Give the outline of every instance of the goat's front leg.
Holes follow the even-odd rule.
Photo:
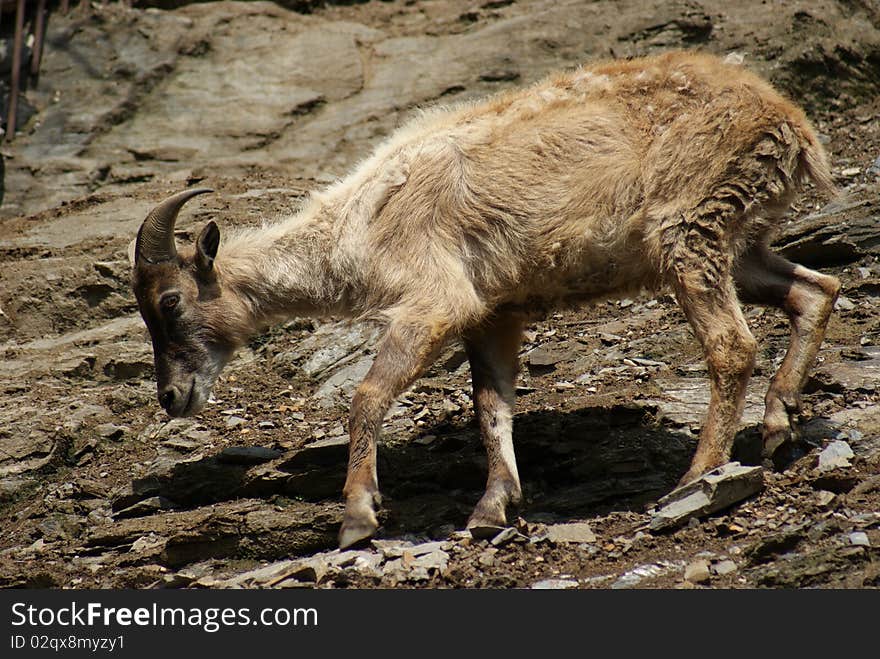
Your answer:
[[[782,308],[788,316],[791,326],[791,343],[780,367],[772,380],[765,398],[765,412],[763,426],[764,455],[770,458],[778,448],[792,439],[793,431],[792,419],[801,409],[801,394],[810,368],[814,362],[824,337],[827,324],[840,288],[838,279],[792,263],[772,252],[763,244],[753,248],[739,259],[734,275],[743,301]]]
[[[473,397],[482,440],[487,454],[488,477],[486,490],[469,519],[467,528],[497,527],[506,525],[506,509],[509,504],[518,504],[521,498],[521,491],[514,451],[512,433],[515,379],[518,371],[518,353],[522,338],[522,322],[520,318],[502,314],[466,337],[465,344],[472,371]]]
[[[339,546],[343,549],[370,538],[378,527],[375,509],[381,502],[378,485],[376,462],[377,440],[382,421],[394,399],[408,387],[433,360],[446,337],[446,332],[441,323],[425,323],[394,322],[389,326],[371,368],[354,394],[349,419],[350,442],[348,472],[343,492],[346,502],[345,512],[339,535]]]

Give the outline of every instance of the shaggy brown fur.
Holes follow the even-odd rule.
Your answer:
[[[801,388],[819,347],[839,286],[835,279],[789,263],[767,250],[770,235],[801,185],[808,180],[826,192],[834,190],[824,152],[803,112],[750,71],[707,55],[679,52],[649,58],[590,66],[478,103],[426,113],[396,133],[348,178],[314,196],[302,212],[273,226],[236,233],[219,248],[203,232],[194,255],[174,255],[175,269],[141,260],[135,266],[135,289],[155,342],[161,401],[172,414],[195,413],[228,355],[245,337],[279,318],[310,314],[343,314],[381,319],[388,327],[372,368],[354,396],[350,419],[350,457],[341,545],[348,546],[371,536],[376,529],[375,506],[379,500],[375,455],[380,424],[391,402],[415,380],[449,339],[463,339],[472,367],[476,410],[489,459],[488,487],[470,520],[469,527],[504,525],[507,505],[521,496],[512,442],[513,386],[524,319],[557,308],[664,286],[671,286],[707,356],[712,397],[695,458],[683,482],[728,460],[757,348],[738,304],[738,292],[749,301],[784,308],[792,322],[792,344],[768,391],[764,433],[769,450],[790,439]],[[182,292],[174,313],[161,312],[158,299],[172,289]],[[192,370],[192,357],[213,349],[211,372]],[[177,367],[158,365],[177,358]]]

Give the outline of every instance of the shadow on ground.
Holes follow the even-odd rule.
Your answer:
[[[673,488],[690,461],[694,446],[693,439],[681,432],[661,427],[644,408],[619,405],[610,407],[588,407],[571,411],[542,410],[519,415],[515,423],[515,441],[525,498],[518,513],[530,521],[552,521],[590,517],[614,511],[639,511]],[[166,506],[187,507],[240,498],[283,499],[319,503],[339,501],[345,476],[347,449],[345,439],[287,453],[273,459],[270,450],[251,458],[257,465],[231,461],[226,451],[191,462],[181,462],[132,482],[132,489],[113,502],[120,518],[136,514],[138,501],[159,496]],[[437,438],[429,443],[397,442],[379,445],[380,484],[385,500],[380,517],[384,534],[446,536],[452,527],[462,528],[485,485],[486,461],[476,428],[441,425],[427,431]]]

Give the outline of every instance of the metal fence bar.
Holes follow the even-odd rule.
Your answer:
[[[14,38],[12,69],[12,75],[6,134],[8,139],[12,139],[14,135],[16,127],[16,118],[20,80],[21,58],[22,53],[24,20],[25,8],[25,0],[17,0],[16,19]]]
[[[38,76],[43,52],[45,34],[46,14],[46,0],[38,0],[38,5],[35,20],[34,49],[32,54],[30,71],[31,75],[36,78]]]
[[[25,20],[27,0],[16,0],[16,8],[11,76],[7,111],[5,135],[0,130],[0,141],[13,139],[17,126],[17,115],[22,78],[23,58],[23,49],[25,38]],[[45,48],[46,30],[50,11],[47,0],[37,0],[37,8],[30,21],[28,30],[33,33],[33,48],[29,64],[25,75],[35,79],[38,77]],[[71,0],[61,0],[56,8],[64,15],[71,11]],[[79,9],[85,13],[89,13],[91,0],[80,0]],[[131,0],[118,0],[121,5],[130,8],[132,4]],[[109,0],[100,0],[100,7],[107,7]],[[11,0],[0,0],[0,8],[6,3]],[[2,11],[0,11],[0,23],[2,23]]]

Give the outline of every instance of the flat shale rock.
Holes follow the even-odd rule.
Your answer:
[[[868,457],[880,453],[880,405],[869,405],[862,409],[854,408],[845,409],[830,416],[830,421],[838,426],[843,428],[852,449],[858,455]]]
[[[282,468],[289,469],[318,466],[337,465],[345,462],[348,456],[349,438],[347,434],[337,436],[319,440],[306,445],[292,454],[289,458],[282,463]]]
[[[818,458],[817,467],[820,473],[827,472],[839,468],[850,467],[850,459],[854,458],[854,454],[848,443],[840,440],[832,441],[819,455]]]
[[[37,527],[43,539],[47,541],[66,540],[70,540],[80,535],[85,527],[85,521],[77,515],[61,513],[51,513],[38,523]]]
[[[222,462],[217,455],[209,456],[196,454],[184,459],[179,459],[163,456],[155,461],[146,475],[133,480],[130,488],[117,494],[113,501],[114,509],[118,510],[131,505],[138,499],[153,496],[162,496],[174,501],[181,505],[200,505],[208,503],[227,500],[235,496],[241,491],[244,477],[250,467],[246,464]]]
[[[0,441],[3,447],[3,452],[0,456],[0,479],[43,469],[49,466],[52,462],[53,455],[60,457],[59,450],[63,452],[65,448],[70,448],[69,441],[67,447],[59,445],[59,440],[64,440],[57,435],[51,437],[49,433],[38,430],[27,432],[21,428],[21,432],[7,433],[0,432]]]
[[[449,559],[449,554],[445,551],[441,549],[433,549],[435,550],[417,554],[410,553],[405,551],[401,558],[402,563],[406,568],[416,572],[420,577],[423,570],[428,572],[435,571],[442,573],[446,571]]]
[[[874,197],[860,198],[860,192],[855,199],[846,195],[833,200],[819,211],[784,225],[779,237],[774,245],[786,258],[809,267],[824,267],[851,263],[868,254],[877,254],[880,249],[880,230],[876,219],[880,212],[880,205]]]
[[[163,510],[171,510],[179,507],[173,501],[161,496],[154,496],[140,501],[115,513],[114,518],[119,519],[151,515]]]
[[[366,324],[333,323],[322,326],[298,345],[296,350],[298,354],[303,354],[310,350],[314,350],[310,356],[306,359],[301,368],[309,376],[319,378],[349,361],[357,353],[363,348],[371,345],[377,339],[380,332],[378,327]]]
[[[239,574],[231,578],[217,581],[214,585],[219,588],[255,588],[270,587],[288,579],[292,579],[316,582],[322,577],[325,569],[320,567],[320,561],[310,559],[308,560],[285,560]]]
[[[345,569],[353,569],[359,572],[373,574],[384,559],[380,553],[361,550],[353,550],[341,551],[337,549],[314,554],[310,557],[280,561],[236,575],[226,579],[216,581],[211,587],[228,588],[283,588],[290,587],[292,581],[304,585],[314,585],[322,581],[327,576],[334,575]]]
[[[241,500],[183,511],[162,512],[148,516],[120,520],[91,529],[84,540],[87,548],[109,548],[126,552],[139,538],[153,534],[167,539],[161,552],[154,560],[162,565],[173,567],[210,558],[270,560],[308,554],[334,546],[336,542],[336,533],[342,517],[342,506],[337,504],[322,505],[294,502],[280,510],[261,501]]]
[[[337,549],[317,553],[306,558],[282,561],[252,570],[215,582],[211,586],[226,588],[282,588],[314,585],[330,579],[339,579],[351,572],[376,578],[385,577],[395,583],[413,583],[422,582],[446,571],[450,558],[448,550],[451,546],[451,542],[429,542],[415,545],[408,541],[388,540],[373,540],[373,549],[341,551]]]
[[[242,465],[250,465],[263,464],[279,457],[283,455],[282,451],[267,448],[259,446],[236,446],[225,448],[218,456],[219,463]]]
[[[111,423],[104,423],[95,427],[96,434],[101,438],[116,441],[121,440],[125,434],[129,432],[129,427],[122,425],[118,425]]]
[[[624,573],[613,582],[610,587],[612,589],[627,589],[639,587],[644,581],[659,577],[681,569],[682,563],[661,560],[655,563],[640,565]]]
[[[551,590],[560,590],[577,588],[579,584],[578,580],[564,579],[554,579],[544,579],[533,583],[530,587],[531,589],[542,590],[546,589]]]
[[[0,502],[13,498],[22,492],[35,485],[37,482],[34,478],[22,476],[11,476],[4,478],[0,478]]]
[[[327,408],[346,403],[351,397],[355,389],[365,377],[373,362],[373,356],[366,355],[337,370],[318,388],[313,397],[317,404],[321,407]]]
[[[856,391],[868,393],[876,392],[880,384],[880,346],[864,346],[862,350],[863,358],[858,361],[844,361],[832,364],[826,364],[817,368],[808,386],[812,389],[820,389],[837,393],[842,393],[846,391]]]
[[[346,435],[316,441],[266,464],[254,466],[243,476],[240,491],[248,496],[268,496],[272,494],[280,494],[314,500],[338,497],[344,483],[347,460],[349,439]]]
[[[695,481],[675,490],[658,501],[661,507],[653,515],[648,526],[652,531],[659,531],[677,527],[693,518],[707,515],[730,506],[760,491],[764,485],[762,468],[741,466],[738,462],[731,462],[705,474]]]
[[[526,358],[529,369],[533,374],[545,373],[553,370],[557,364],[571,360],[576,354],[574,347],[568,342],[563,342],[559,343],[548,343],[535,348],[528,352]]]
[[[556,543],[594,543],[597,539],[589,524],[585,522],[570,523],[556,524],[547,527],[546,532],[547,539]]]
[[[166,455],[161,456],[152,463],[147,474],[132,481],[131,485],[115,493],[112,498],[113,509],[117,512],[130,507],[149,497],[164,497],[184,506],[199,505],[242,497],[258,496],[265,497],[277,494],[300,497],[312,500],[338,496],[343,484],[348,447],[348,435],[343,435],[313,442],[301,449],[287,453],[259,446],[229,447],[214,455],[196,453],[184,458]]]
[[[709,381],[705,378],[656,378],[655,383],[662,392],[662,397],[636,401],[640,403],[656,406],[660,417],[667,420],[676,426],[683,426],[695,431],[700,427],[704,420],[709,401],[710,392]],[[741,421],[741,426],[751,426],[759,424],[762,420],[764,411],[763,399],[769,382],[764,378],[752,377],[747,389],[745,406]]]
[[[870,539],[866,533],[861,531],[859,532],[854,532],[849,534],[848,539],[851,545],[860,546],[870,547],[871,545]]]
[[[385,558],[389,559],[402,557],[406,555],[413,557],[417,557],[435,552],[450,549],[451,543],[447,541],[435,541],[418,544],[414,544],[408,541],[392,540],[373,540],[372,544],[381,554]]]
[[[777,588],[803,588],[827,583],[835,577],[839,579],[842,575],[858,573],[859,568],[867,562],[866,554],[871,549],[861,546],[851,545],[842,547],[838,546],[823,547],[816,550],[794,553],[786,557],[785,561],[772,561],[751,571],[750,577],[758,586]]]
[[[711,568],[712,573],[718,576],[725,576],[733,573],[738,570],[738,566],[732,560],[726,559],[713,564]]]
[[[527,537],[522,534],[514,527],[507,527],[490,540],[491,544],[495,547],[499,547],[507,544],[511,542],[523,542],[527,540]]]
[[[314,395],[315,401],[322,407],[331,407],[346,402],[359,382],[363,379],[373,360],[368,351],[382,331],[376,324],[339,322],[323,324],[297,344],[295,348],[280,353],[273,358],[273,365],[282,371],[302,372],[321,383]]]

